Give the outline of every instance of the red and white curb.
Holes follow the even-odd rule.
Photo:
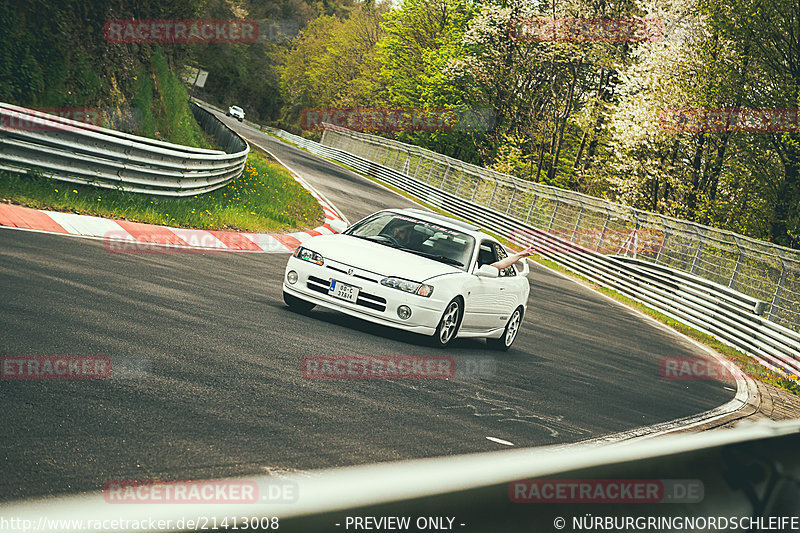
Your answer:
[[[108,251],[121,253],[151,250],[196,250],[242,252],[281,253],[294,250],[300,243],[313,236],[339,233],[348,226],[347,220],[319,193],[296,175],[292,177],[312,194],[325,212],[325,220],[322,225],[311,230],[284,234],[270,233],[255,233],[186,229],[67,213],[33,209],[9,204],[0,204],[0,226],[48,233],[69,235],[103,240]]]

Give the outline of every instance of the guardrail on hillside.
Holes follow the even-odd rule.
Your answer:
[[[210,113],[193,103],[189,103],[193,113],[203,129],[212,135],[226,151],[195,148],[132,135],[0,102],[0,169],[21,173],[36,172],[57,180],[164,196],[189,196],[209,192],[221,187],[242,173],[249,151],[249,144]]]
[[[521,220],[512,216],[510,206],[505,212],[475,202],[475,193],[468,198],[440,188],[441,182],[428,183],[360,156],[275,129],[270,129],[274,134],[314,153],[345,164],[407,192],[428,203],[480,224],[483,228],[515,241],[521,246],[533,245],[541,256],[548,258],[604,286],[610,287],[665,314],[738,348],[756,358],[764,365],[785,375],[800,376],[800,334],[762,316],[768,303],[744,294],[727,286],[664,265],[632,258],[604,254],[595,249],[576,244],[559,232],[553,233],[553,223],[536,228],[530,221],[531,217]]]

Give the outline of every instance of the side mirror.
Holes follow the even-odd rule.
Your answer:
[[[495,278],[499,277],[499,269],[495,267],[488,264],[484,264],[477,269],[475,273],[476,276],[481,277]]]
[[[523,276],[527,276],[530,272],[530,268],[526,258],[522,258],[521,260],[517,262],[514,266],[519,274],[519,275]]]

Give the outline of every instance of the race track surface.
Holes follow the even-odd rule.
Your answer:
[[[93,355],[110,357],[119,372],[103,380],[0,380],[3,474],[0,478],[0,500],[97,490],[110,480],[189,479],[308,470],[365,463],[506,449],[488,436],[521,447],[575,442],[696,414],[731,400],[736,384],[711,381],[667,381],[659,375],[662,357],[699,355],[699,348],[590,290],[541,267],[532,266],[529,310],[513,349],[507,353],[489,352],[481,340],[458,340],[444,352],[428,347],[424,338],[383,328],[330,311],[316,310],[304,315],[289,311],[282,302],[280,287],[287,254],[109,253],[100,241],[0,228],[0,355]],[[450,380],[311,380],[301,376],[300,359],[316,355],[422,355],[426,354],[487,361],[490,375]],[[339,208],[351,223],[380,208],[414,205],[373,182],[226,118],[227,123],[277,155]]]

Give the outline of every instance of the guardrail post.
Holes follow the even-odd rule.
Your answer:
[[[508,214],[509,213],[515,197],[517,190],[517,188],[516,183],[512,182],[514,185],[514,189],[513,189],[511,198],[509,201],[508,206],[506,210],[506,214]]]
[[[582,204],[578,215],[578,216],[576,220],[576,223],[571,236],[570,241],[570,242],[574,242],[574,238],[577,232],[579,227],[582,220],[584,209],[583,205]]]
[[[551,217],[550,222],[547,229],[548,232],[551,232],[557,212],[558,208],[560,204],[560,201],[557,197],[556,202],[556,204],[554,208],[553,213]]]
[[[736,265],[732,273],[727,286],[730,288],[732,288],[738,275],[741,268],[742,263],[743,259],[743,253],[740,245],[739,244],[738,239],[734,236],[733,238],[737,245],[738,252],[738,256]]]
[[[419,153],[419,159],[418,164],[415,170],[413,177],[415,179],[417,179],[417,175],[421,166],[422,160],[423,162],[423,157],[421,153]]]
[[[480,175],[476,175],[477,180],[476,183],[473,193],[470,199],[470,202],[474,201],[476,195],[479,188],[481,179],[482,179]]]
[[[533,197],[531,201],[531,204],[528,211],[525,219],[525,223],[527,224],[535,204],[538,197],[535,191],[533,193]]]
[[[425,181],[426,184],[429,184],[432,174],[433,170],[436,165],[434,164],[437,162],[433,161],[432,160],[430,167],[430,168]]]
[[[666,247],[666,244],[668,239],[670,235],[670,233],[666,231],[664,231],[664,236],[662,240],[661,245],[655,259],[655,263],[658,264],[660,261],[661,256],[663,251]]]
[[[699,260],[701,254],[704,247],[704,241],[701,236],[699,240],[697,250],[691,266],[690,273],[696,276],[696,270]]]
[[[451,171],[451,167],[449,163],[448,162],[444,175],[440,184],[439,189],[442,190],[447,177]]]
[[[779,249],[776,248],[775,251],[776,251],[781,262],[782,269],[780,278],[769,309],[768,320],[772,321],[775,313],[775,309],[779,301],[783,286],[786,276],[787,268],[783,258],[783,252]]]
[[[633,247],[633,256],[635,260],[638,256],[638,240],[639,232],[641,225],[637,216],[636,218],[636,222],[632,238],[631,243]]]
[[[488,204],[486,206],[491,208],[499,183],[499,182],[495,177],[495,186],[494,188]]]
[[[397,149],[395,159],[392,165],[392,168],[397,169],[397,166],[396,166],[399,159],[399,157],[401,150],[399,149]]]
[[[462,166],[460,175],[458,183],[454,192],[454,195],[457,196],[461,185],[463,181],[463,179],[465,172],[463,166]]]
[[[602,231],[601,232],[600,238],[594,251],[600,251],[605,235],[607,231],[611,216],[610,212],[607,209],[607,214]]]

